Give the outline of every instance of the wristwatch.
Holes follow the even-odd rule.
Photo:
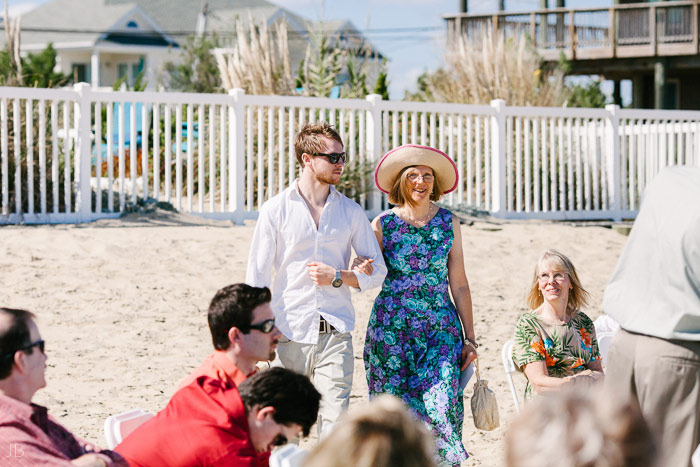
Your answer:
[[[334,288],[338,288],[342,286],[343,283],[340,270],[336,270],[336,274],[334,279],[332,280],[331,284]]]

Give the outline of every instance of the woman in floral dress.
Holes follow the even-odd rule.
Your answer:
[[[375,178],[378,188],[389,194],[389,201],[396,206],[375,218],[372,224],[387,263],[388,273],[380,293],[375,301],[368,327],[364,352],[364,360],[370,396],[386,393],[399,397],[421,418],[432,431],[436,440],[436,449],[442,465],[458,465],[468,457],[462,442],[463,398],[459,382],[460,374],[476,357],[471,298],[464,266],[459,219],[449,211],[432,203],[457,186],[457,171],[454,162],[443,152],[425,146],[405,145],[388,152],[376,167]],[[448,287],[454,299],[453,305]]]
[[[528,380],[524,398],[529,399],[533,394],[556,388],[570,381],[591,381],[603,377],[602,362],[595,334],[594,326],[590,318],[580,310],[588,303],[589,295],[582,287],[574,266],[568,258],[556,250],[547,250],[537,263],[533,280],[528,297],[528,303],[531,309],[520,317],[515,332],[515,341],[513,349],[513,360],[518,367],[522,368]]]

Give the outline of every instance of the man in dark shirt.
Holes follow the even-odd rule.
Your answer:
[[[159,466],[193,466],[197,465],[255,467],[268,465],[269,453],[274,446],[282,445],[302,432],[305,437],[316,420],[321,396],[307,377],[284,368],[273,368],[258,373],[242,382],[238,387],[227,385],[220,380],[202,376],[176,393],[164,409],[129,435],[116,449],[134,467]]]
[[[49,415],[46,408],[30,402],[36,391],[46,386],[45,373],[47,357],[44,352],[44,342],[34,321],[34,314],[24,310],[0,308],[0,465],[35,466],[39,465],[68,466],[74,465],[99,467],[127,465],[119,455],[110,451],[104,451],[74,436]]]

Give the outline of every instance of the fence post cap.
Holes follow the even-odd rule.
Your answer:
[[[241,88],[233,88],[228,91],[228,95],[236,97],[247,94],[246,93],[245,90]]]
[[[620,106],[616,104],[607,104],[605,107],[606,110],[614,114],[618,113],[619,109],[620,111]]]
[[[490,101],[490,105],[495,108],[505,108],[506,106],[506,101],[503,99],[494,99]]]
[[[85,92],[89,92],[90,88],[91,88],[90,84],[84,82],[80,82],[73,85],[73,89],[77,92],[81,94]]]
[[[378,102],[383,100],[381,95],[372,93],[374,94],[368,94],[366,97],[366,99],[369,103],[374,104]]]

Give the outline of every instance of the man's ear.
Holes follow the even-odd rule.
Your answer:
[[[257,419],[261,421],[268,417],[270,417],[270,418],[276,413],[276,409],[274,407],[270,406],[259,408],[259,406],[256,406],[255,410],[257,410],[256,415],[255,415]]]
[[[301,157],[302,161],[302,166],[304,167],[309,164],[310,164],[312,156],[306,153],[303,153]]]
[[[14,366],[16,370],[23,374],[26,373],[26,367],[27,369],[26,360],[27,354],[22,351],[16,351],[14,355]]]
[[[236,342],[241,339],[242,332],[239,328],[234,326],[230,328],[228,332],[228,337],[231,345],[232,344]]]

